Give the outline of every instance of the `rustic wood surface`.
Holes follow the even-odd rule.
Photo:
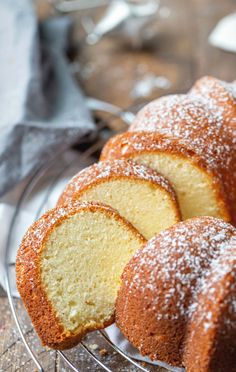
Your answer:
[[[156,97],[170,93],[185,92],[189,89],[195,80],[203,75],[212,75],[228,81],[235,79],[236,54],[225,52],[209,45],[207,41],[209,34],[220,18],[234,11],[236,4],[234,0],[174,0],[161,0],[162,17],[159,16],[154,27],[157,31],[156,35],[149,43],[145,50],[131,50],[118,40],[105,38],[95,46],[84,46],[80,48],[78,57],[74,61],[74,65],[77,70],[77,77],[84,89],[86,94],[118,105],[123,108],[128,108],[132,107],[134,111],[143,103]],[[4,291],[0,287],[0,371],[35,371],[35,367],[26,352],[15,327]],[[40,356],[46,371],[70,371],[55,352],[47,352],[37,343],[34,348]],[[163,88],[157,87],[148,92],[148,94],[139,96],[134,93],[137,85],[145,79],[148,75],[165,78],[169,83]],[[79,347],[76,356],[80,371],[101,371],[101,369],[91,362]],[[30,340],[32,332],[30,322],[25,318],[25,314],[20,301],[16,301],[20,318],[24,319],[27,336]],[[120,362],[120,371],[136,370],[128,368],[128,364],[122,363],[119,357],[110,358],[111,368]],[[82,35],[79,15],[75,15],[77,22],[77,28],[76,35]],[[40,16],[45,15],[45,9],[41,9]],[[112,351],[106,348],[112,357]]]
[[[163,16],[158,16],[156,23],[156,34],[146,47],[145,51],[133,51],[120,42],[106,38],[96,45],[85,47],[79,57],[82,66],[78,77],[88,95],[93,96],[114,103],[123,108],[129,107],[169,93],[186,92],[192,85],[196,79],[204,75],[212,75],[227,81],[235,78],[235,70],[236,54],[228,53],[211,46],[206,39],[218,21],[224,16],[235,10],[236,4],[234,0],[188,0],[165,0],[160,3]],[[149,95],[142,97],[135,97],[132,93],[139,82],[143,80],[148,75],[162,76],[169,80],[170,86],[166,89],[157,88],[152,90]],[[169,10],[169,15],[166,19],[166,14]]]

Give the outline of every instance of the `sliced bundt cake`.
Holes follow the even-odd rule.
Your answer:
[[[236,174],[232,172],[236,164],[233,164],[233,159],[236,155],[231,146],[221,146],[222,140],[219,140],[219,148],[215,147],[215,156],[213,152],[211,145],[199,146],[193,141],[192,145],[184,140],[177,138],[166,136],[153,132],[126,132],[110,139],[105,146],[101,155],[101,160],[116,159],[131,159],[136,162],[141,163],[159,172],[170,181],[176,192],[180,207],[183,219],[194,217],[194,216],[207,215],[221,218],[227,221],[233,221],[236,223],[235,180]]]
[[[74,176],[65,189],[59,200],[59,205],[74,200],[97,201],[107,204],[118,210],[120,214],[132,223],[147,240],[162,230],[180,221],[180,214],[178,204],[173,190],[169,182],[162,176],[153,170],[141,165],[123,160],[115,160],[113,161],[101,162],[93,165]]]
[[[235,371],[236,365],[235,355],[236,351],[236,323],[235,312],[236,290],[235,264],[236,250],[235,242],[236,234],[235,228],[221,220],[210,217],[198,217],[179,223],[164,231],[149,241],[142,249],[138,250],[127,265],[122,276],[122,282],[116,303],[116,322],[121,331],[140,352],[154,360],[158,359],[179,367],[185,366],[188,372]],[[219,367],[224,365],[223,370]]]
[[[43,344],[55,349],[63,349],[71,347],[78,343],[87,332],[104,327],[112,323],[114,318],[114,306],[118,288],[120,284],[120,276],[125,265],[135,252],[145,241],[142,235],[128,222],[110,207],[96,203],[81,203],[74,201],[73,204],[49,211],[30,227],[23,240],[17,254],[16,267],[17,286],[22,299],[38,334]]]

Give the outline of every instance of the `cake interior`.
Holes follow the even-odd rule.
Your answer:
[[[227,220],[228,213],[226,212],[224,203],[219,198],[215,189],[216,188],[210,176],[202,169],[196,166],[189,158],[160,152],[158,153],[144,153],[135,155],[132,159],[138,162],[156,170],[168,179],[172,184],[176,192],[178,199],[182,216],[184,220],[195,216],[211,216],[221,218]]]
[[[115,301],[120,282],[120,277],[125,265],[142,243],[141,238],[120,221],[102,212],[82,211],[63,221],[59,226],[55,227],[50,236],[46,241],[42,253],[41,278],[45,290],[59,320],[66,330],[75,333],[91,328],[102,326],[113,318]]]
[[[107,180],[94,184],[79,195],[77,199],[89,201],[99,201],[109,205],[118,210],[121,215],[131,222],[142,235],[147,239],[152,237],[161,231],[178,222],[179,220],[178,212],[174,201],[166,190],[148,181],[135,179],[121,178],[123,179]]]

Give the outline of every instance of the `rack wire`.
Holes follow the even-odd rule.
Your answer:
[[[34,363],[39,372],[47,372],[40,358],[40,351],[34,345],[40,343],[31,325],[29,329],[25,330],[25,320],[20,318],[14,295],[15,285],[15,275],[11,274],[14,267],[14,262],[10,259],[13,237],[15,241],[16,228],[24,206],[32,199],[32,195],[41,187],[38,185],[44,185],[44,191],[34,210],[33,219],[35,220],[49,208],[53,206],[54,194],[63,189],[67,179],[83,168],[91,164],[96,160],[95,153],[100,150],[104,141],[101,135],[97,141],[83,152],[64,150],[56,155],[49,163],[36,171],[28,182],[19,198],[14,214],[11,221],[7,242],[5,266],[5,284],[10,307],[17,328],[21,339],[31,359]],[[132,358],[127,355],[111,341],[105,331],[97,331],[90,334],[81,342],[79,346],[68,351],[56,351],[56,359],[61,358],[67,367],[66,371],[71,370],[77,372],[82,372],[86,370],[93,371],[99,371],[104,370],[108,372],[121,371],[141,371],[145,372],[156,371],[166,371],[167,369],[143,363]],[[88,107],[92,110],[97,110],[106,112],[109,116],[109,120],[121,118],[128,126],[133,118],[132,112],[128,111],[124,112],[115,106],[89,98],[87,101]],[[94,345],[100,346],[105,350],[110,349],[109,357],[101,357],[98,352],[94,349]],[[105,126],[103,121],[98,124],[98,130],[101,134]],[[34,342],[30,342],[28,337],[29,332],[33,333]],[[82,359],[86,359],[88,363],[85,369],[82,365]],[[167,368],[172,371],[176,369]],[[80,357],[78,361],[78,353]]]

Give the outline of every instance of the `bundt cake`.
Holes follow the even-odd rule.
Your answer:
[[[73,203],[49,211],[30,227],[23,240],[17,254],[16,267],[17,286],[22,299],[37,332],[43,344],[51,348],[64,349],[76,345],[87,332],[104,327],[112,323],[114,319],[115,300],[120,282],[120,276],[125,265],[135,252],[145,241],[141,234],[112,208],[98,203],[81,203],[74,201]]]
[[[236,86],[235,82],[229,83],[215,78],[210,76],[205,76],[198,80],[194,85],[190,91],[190,95],[194,95],[199,97],[204,100],[204,101],[211,111],[218,116],[221,117],[236,130]]]
[[[120,330],[139,351],[153,360],[158,359],[174,366],[186,367],[187,372],[219,372],[223,371],[232,372],[236,371],[236,313],[235,309],[236,297],[236,229],[224,221],[210,217],[196,217],[187,221],[181,222],[169,228],[150,240],[143,248],[137,251],[126,266],[122,276],[122,282],[116,303],[116,322]]]
[[[133,224],[142,235],[148,239],[155,235],[162,230],[180,221],[180,214],[178,204],[173,189],[167,180],[155,171],[144,166],[123,160],[114,160],[95,164],[85,169],[73,177],[66,187],[59,200],[59,205],[75,200],[94,201],[98,201],[109,205],[118,210],[120,214]]]
[[[229,145],[223,146],[222,139],[219,139],[219,148],[216,145],[214,151],[211,144],[203,146],[201,140],[193,142],[192,145],[183,139],[176,138],[163,135],[153,132],[128,132],[115,136],[109,140],[103,149],[101,156],[101,160],[116,159],[131,159],[136,162],[141,163],[159,172],[171,182],[176,192],[180,207],[181,212],[183,219],[204,215],[222,218],[227,221],[233,221],[236,225],[236,205],[235,181],[236,174],[232,172],[236,165],[232,163],[235,156],[235,150]]]

